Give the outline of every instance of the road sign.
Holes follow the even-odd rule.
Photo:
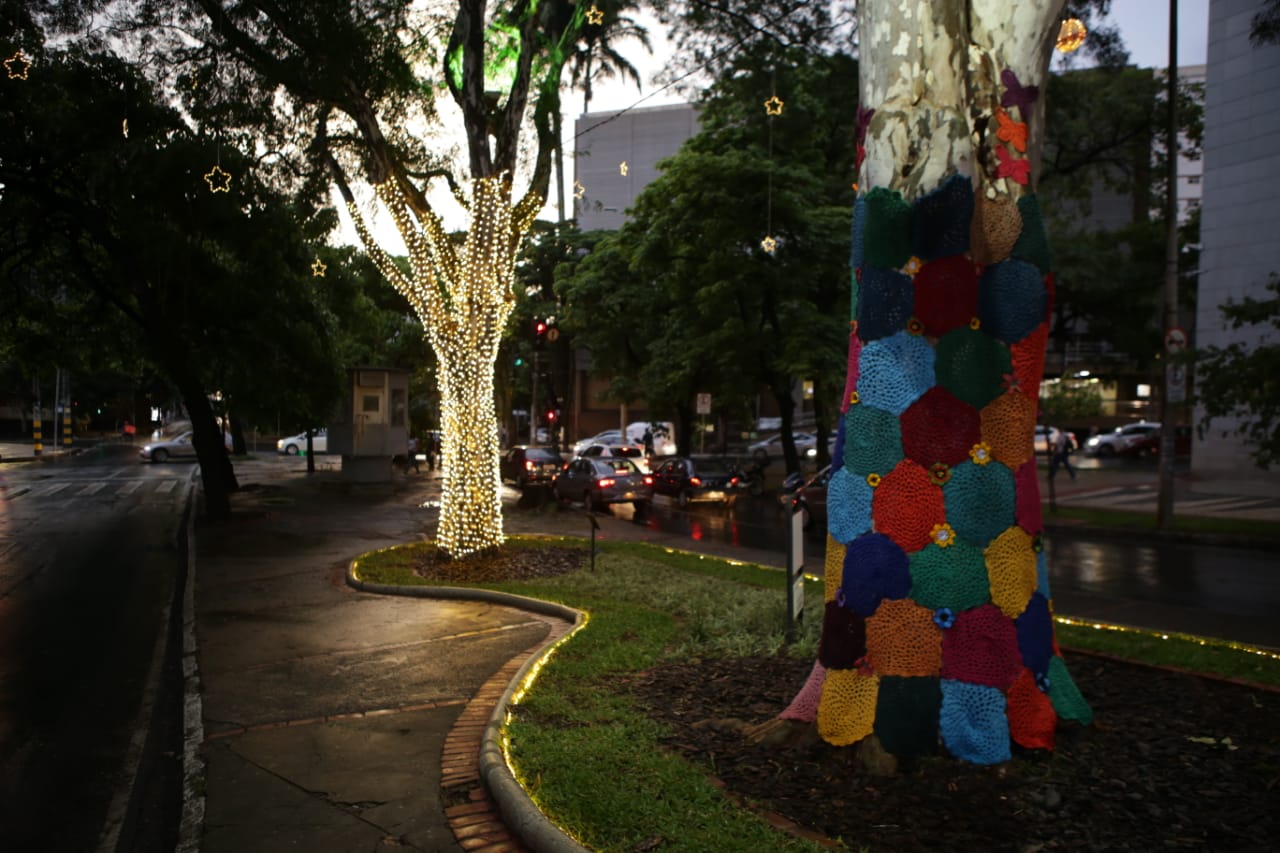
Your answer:
[[[703,415],[711,414],[711,394],[707,393],[698,393],[696,399],[696,414]]]
[[[550,327],[546,333],[546,337],[549,342],[556,342],[561,334],[556,327]]]
[[[1188,337],[1186,331],[1180,327],[1175,326],[1168,329],[1165,334],[1164,341],[1166,352],[1170,354],[1176,354],[1185,350],[1188,344]]]
[[[1170,365],[1167,370],[1166,379],[1166,387],[1167,401],[1171,403],[1182,403],[1186,401],[1187,392],[1186,375],[1186,368],[1182,365]]]

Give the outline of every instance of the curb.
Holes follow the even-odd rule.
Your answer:
[[[522,665],[511,676],[507,675],[510,665],[501,669],[491,681],[506,677],[507,685],[490,710],[480,740],[478,758],[478,777],[495,802],[500,818],[520,840],[536,853],[587,853],[587,849],[576,842],[544,815],[513,775],[503,753],[501,730],[514,696],[530,672],[541,666],[556,646],[570,637],[586,624],[587,616],[584,612],[553,602],[491,590],[450,587],[389,585],[364,582],[353,575],[354,561],[347,567],[346,580],[348,585],[361,591],[377,594],[424,598],[479,601],[507,606],[558,619],[568,624],[561,628],[553,626],[547,640],[529,650]],[[473,702],[488,704],[487,690],[483,687]],[[470,704],[457,725],[461,726],[472,708]],[[454,818],[450,815],[450,824],[454,827]]]

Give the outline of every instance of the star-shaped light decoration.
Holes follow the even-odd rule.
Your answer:
[[[209,186],[211,192],[215,193],[220,192],[229,192],[229,188],[231,179],[231,174],[223,170],[216,164],[210,171],[203,176]]]
[[[784,107],[784,101],[774,94],[770,99],[766,100],[764,103],[765,108],[768,115],[781,115]]]
[[[124,118],[122,121],[122,131],[123,137],[127,139],[129,135],[128,119]]]
[[[573,195],[575,199],[582,199],[585,194],[585,187],[575,178]]]
[[[325,277],[327,269],[327,265],[323,263],[318,256],[311,265],[311,270],[314,277]]]
[[[1066,18],[1062,23],[1056,41],[1056,49],[1060,52],[1066,54],[1073,52],[1082,46],[1087,36],[1087,30],[1083,22],[1077,18]]]
[[[590,9],[587,10],[586,17],[589,24],[595,25],[599,25],[603,23],[604,15],[603,11],[593,4]]]
[[[761,249],[772,256],[775,252],[777,247],[777,241],[771,236],[766,236],[760,243]]]
[[[619,167],[621,176],[627,176],[629,171],[629,167],[627,161],[622,161]]]
[[[9,79],[17,79],[26,80],[28,77],[28,71],[32,63],[21,50],[18,50],[8,59],[3,62],[5,68]]]

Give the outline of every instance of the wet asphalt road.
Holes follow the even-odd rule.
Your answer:
[[[180,556],[178,539],[191,464],[178,467],[140,466],[120,448],[113,452],[84,454],[34,465],[6,467],[0,475],[0,822],[5,850],[92,850],[98,848],[103,828],[125,781],[119,772],[132,739],[155,654],[158,631],[173,591]]]

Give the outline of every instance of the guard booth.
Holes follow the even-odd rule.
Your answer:
[[[358,482],[388,482],[392,475],[392,457],[406,453],[408,437],[408,393],[409,371],[397,368],[356,367],[349,370],[349,392],[328,429],[328,452],[342,455],[342,479]]]

